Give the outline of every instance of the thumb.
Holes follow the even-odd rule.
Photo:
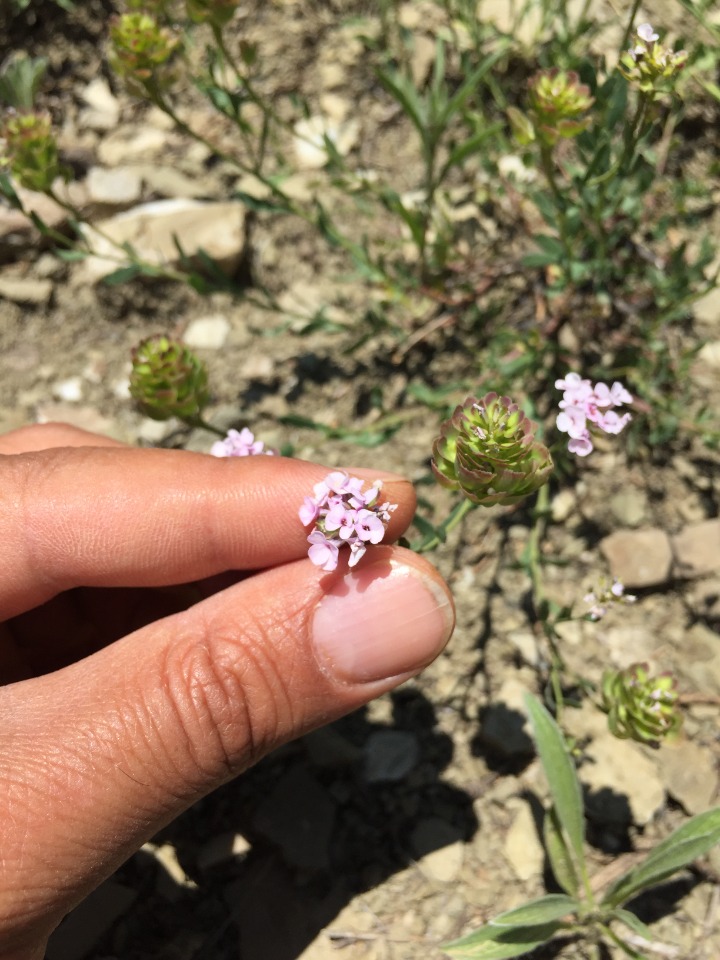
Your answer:
[[[47,936],[65,913],[149,837],[194,802],[280,744],[351,711],[416,673],[442,650],[453,628],[452,600],[437,573],[425,560],[399,547],[377,547],[370,563],[328,576],[304,559],[258,573],[184,612],[152,624],[76,664],[54,674],[10,686],[3,691],[7,719],[0,735],[0,821],[8,825],[0,861],[0,955],[12,944],[32,944]]]

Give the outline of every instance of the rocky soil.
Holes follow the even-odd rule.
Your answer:
[[[517,564],[530,530],[527,511],[497,508],[473,514],[435,555],[458,603],[458,628],[448,651],[419,678],[368,708],[273,755],[244,777],[207,798],[147,845],[66,920],[52,940],[48,960],[231,960],[438,960],[442,944],[545,889],[549,878],[537,825],[546,790],[521,711],[523,691],[538,692],[538,672],[548,653],[527,620],[527,579]],[[381,332],[350,352],[371,294],[343,259],[301,222],[250,215],[230,191],[258,189],[172,129],[163,115],[125,96],[100,62],[110,4],[92,0],[68,18],[49,2],[8,25],[7,44],[50,56],[47,102],[62,127],[62,148],[74,171],[71,194],[93,223],[171,256],[173,232],[207,249],[240,284],[250,275],[270,290],[282,308],[272,314],[231,293],[203,297],[176,283],[143,280],[109,288],[100,282],[108,262],[64,263],[51,254],[17,213],[0,206],[0,430],[57,418],[140,445],[179,444],[206,451],[212,438],[144,419],[132,408],[127,391],[130,349],[154,331],[182,336],[209,364],[215,400],[207,418],[221,426],[245,423],[272,446],[291,445],[297,457],[385,468],[410,475],[439,520],[452,501],[425,482],[437,418],[413,398],[412,383],[481,382],[491,389],[493,372],[479,371],[458,330],[440,328],[414,341],[426,318],[418,310],[400,336]],[[578,602],[602,574],[617,575],[639,598],[636,605],[617,607],[600,623],[567,623],[562,640],[569,668],[597,683],[604,668],[645,660],[677,674],[686,703],[683,739],[657,750],[609,737],[603,717],[591,708],[567,712],[568,728],[584,748],[580,775],[586,790],[591,857],[599,887],[690,815],[720,803],[718,717],[720,710],[720,456],[688,434],[666,448],[632,453],[615,437],[580,466],[577,483],[554,490],[546,549],[548,592],[561,603]],[[402,118],[389,112],[365,71],[359,31],[369,4],[287,3],[242,6],[233,30],[259,42],[270,65],[268,87],[301,92],[340,130],[355,165],[393,172],[410,188],[416,175]],[[657,936],[656,956],[713,960],[720,955],[720,851],[644,898],[638,910]],[[711,410],[720,407],[720,291],[696,303],[686,345],[703,342],[691,378]],[[309,417],[329,428],[380,429],[390,414],[404,421],[389,443],[371,449],[280,420],[289,415]],[[438,11],[432,4],[408,3],[400,11],[410,29],[426,23],[413,63],[421,80],[427,74]],[[513,213],[502,195],[493,209],[464,210],[488,250]],[[313,196],[318,159],[299,143],[291,188],[298,197]],[[64,215],[44,198],[25,195],[28,205],[61,230]],[[568,942],[535,953],[539,958],[586,956],[581,945]],[[530,287],[506,287],[522,316],[533,314]],[[334,327],[302,334],[308,319],[323,305]],[[196,122],[211,129],[216,117],[198,104]],[[716,179],[707,190],[716,202],[720,189]]]

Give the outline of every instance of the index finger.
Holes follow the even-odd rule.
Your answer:
[[[0,610],[4,618],[14,616],[70,588],[81,586],[157,586],[191,581],[229,570],[257,570],[301,558],[307,551],[307,532],[297,515],[304,498],[333,469],[307,462],[274,456],[219,458],[185,451],[115,447],[77,447],[52,449],[0,457]],[[354,469],[351,474],[367,480],[383,479],[383,497],[398,506],[389,523],[387,541],[398,538],[410,523],[416,505],[412,483],[395,475]]]

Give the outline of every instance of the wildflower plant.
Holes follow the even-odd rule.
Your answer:
[[[661,842],[639,863],[598,893],[593,889],[585,851],[585,830],[581,788],[573,761],[560,728],[540,703],[528,695],[526,705],[540,760],[549,788],[551,804],[544,817],[543,836],[546,853],[555,878],[563,893],[548,894],[497,916],[484,926],[443,947],[444,952],[456,960],[506,960],[527,955],[557,936],[596,945],[598,957],[604,955],[601,945],[617,947],[624,955],[639,960],[643,957],[636,944],[645,942],[650,946],[655,939],[652,931],[628,905],[638,895],[669,878],[707,853],[720,841],[720,806],[691,818]]]
[[[603,707],[607,713],[610,730],[616,736],[622,739],[630,738],[656,747],[662,741],[677,736],[682,724],[676,680],[670,673],[665,672],[653,677],[647,663],[637,663],[623,670],[605,671],[602,682]]]
[[[153,419],[162,421],[174,416],[193,425],[202,422],[202,414],[210,399],[208,388],[208,372],[205,364],[186,346],[163,335],[157,335],[145,339],[133,349],[129,389],[131,395],[141,412]]]

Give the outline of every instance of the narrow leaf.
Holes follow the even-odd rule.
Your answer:
[[[720,841],[720,806],[690,819],[656,847],[641,864],[628,872],[611,886],[604,898],[603,905],[616,906],[647,887],[660,882],[706,853]]]
[[[545,943],[558,931],[565,927],[561,922],[557,921],[539,926],[519,926],[499,932],[494,928],[487,926],[458,940],[443,946],[442,950],[457,960],[506,960],[524,955]]]
[[[528,694],[525,701],[535,736],[538,751],[548,782],[553,802],[559,822],[566,835],[574,863],[582,875],[586,873],[584,850],[584,817],[581,790],[573,762],[568,753],[562,733],[553,719],[538,700]]]
[[[119,285],[135,278],[142,273],[141,267],[136,264],[131,264],[117,269],[103,278],[103,283],[110,286]]]
[[[571,854],[566,843],[555,808],[551,807],[546,813],[543,824],[543,839],[554,877],[563,890],[572,896],[577,896],[580,889],[580,883]]]
[[[630,911],[622,909],[618,909],[614,911],[613,916],[640,937],[649,941],[653,940],[653,934],[649,927],[638,918],[635,914]]]
[[[577,911],[580,905],[578,901],[573,897],[562,894],[550,894],[531,901],[505,912],[490,921],[489,926],[512,927],[541,925],[565,917],[569,914]]]

